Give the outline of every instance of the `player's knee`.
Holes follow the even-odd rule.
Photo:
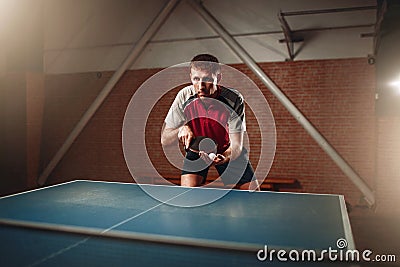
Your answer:
[[[203,177],[195,174],[185,174],[181,175],[181,186],[192,187],[200,186],[203,179]]]

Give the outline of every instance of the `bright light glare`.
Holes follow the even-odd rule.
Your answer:
[[[397,94],[400,94],[400,76],[398,79],[393,81],[389,83],[389,87],[390,86],[394,89]]]
[[[389,84],[390,86],[395,87],[400,87],[400,80],[396,80],[398,81],[394,81]]]

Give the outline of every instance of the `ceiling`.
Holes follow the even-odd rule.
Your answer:
[[[258,62],[341,58],[366,57],[374,52],[374,44],[372,34],[375,30],[376,18],[376,0],[211,0],[203,0],[202,4],[219,22],[246,50]],[[32,13],[41,18],[34,21],[26,21],[27,24],[37,23],[32,35],[40,37],[43,54],[44,69],[46,73],[63,73],[110,70],[116,70],[169,0],[38,0],[25,2],[31,5],[26,11],[32,19]],[[209,25],[199,15],[186,0],[181,0],[133,64],[131,69],[162,67],[189,61],[196,53],[207,52],[216,54],[222,62],[229,64],[241,62]],[[21,8],[22,1],[3,0],[0,4],[1,18],[4,22]],[[17,31],[11,27],[6,27],[10,36]],[[291,43],[285,42],[285,38],[295,42]],[[282,26],[286,23],[286,32]],[[0,67],[2,56],[0,51]]]

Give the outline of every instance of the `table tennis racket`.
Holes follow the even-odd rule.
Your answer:
[[[212,153],[216,153],[217,149],[217,145],[215,141],[213,139],[203,136],[197,136],[192,139],[189,146],[186,150],[187,151],[189,150],[193,152],[198,153],[201,151],[203,151],[208,154]]]

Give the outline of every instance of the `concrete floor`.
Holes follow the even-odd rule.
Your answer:
[[[372,251],[374,255],[395,255],[396,259],[396,262],[385,262],[383,263],[373,262],[368,263],[364,262],[359,266],[386,266],[384,267],[400,266],[400,216],[389,215],[383,214],[379,214],[365,207],[353,207],[349,212],[349,216],[353,234],[357,250],[360,251],[368,249]]]

